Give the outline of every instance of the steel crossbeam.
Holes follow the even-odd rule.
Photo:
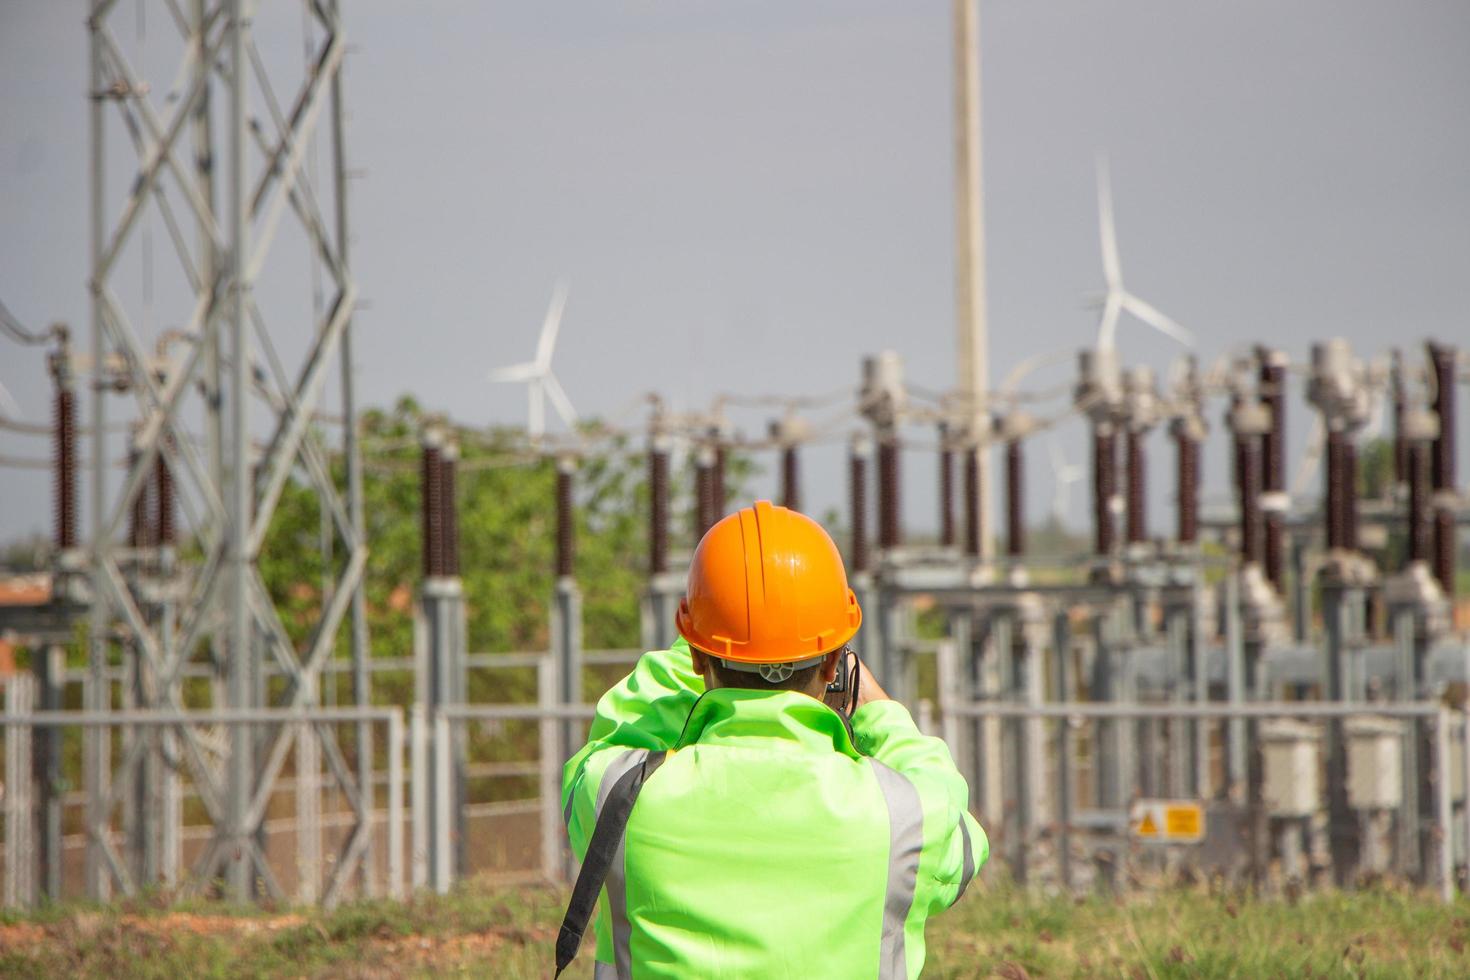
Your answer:
[[[319,677],[348,621],[356,698],[366,698],[367,630],[361,591],[367,555],[363,533],[361,472],[353,420],[350,326],[358,291],[348,263],[341,73],[347,50],[336,0],[305,0],[311,51],[288,98],[254,41],[254,0],[139,0],[161,4],[183,47],[161,104],[110,20],[116,0],[92,0],[87,26],[91,40],[92,226],[91,297],[96,431],[104,431],[109,388],[132,393],[137,419],[128,468],[115,494],[105,488],[105,452],[94,446],[91,561],[90,711],[111,710],[107,676],[112,622],[121,621],[132,640],[141,709],[183,712],[183,678],[205,644],[226,698],[214,709],[259,710],[265,689],[250,681],[269,657],[286,683],[273,700],[295,711],[319,705]],[[216,831],[195,866],[194,888],[221,872],[234,899],[248,899],[256,881],[274,898],[282,894],[255,836],[289,752],[306,738],[358,820],[320,893],[334,901],[371,858],[370,795],[360,787],[372,764],[370,727],[359,719],[356,776],[330,728],[321,725],[281,726],[257,747],[241,726],[225,727],[224,751],[197,726],[177,725],[171,765],[185,764]],[[294,644],[256,564],[287,482],[300,477],[318,495],[329,518],[336,561],[318,621],[301,650]],[[109,832],[114,812],[139,772],[155,772],[159,738],[131,738],[114,764],[106,726],[87,729],[88,894],[104,899],[113,884],[130,893],[143,884]],[[290,212],[328,278],[330,295],[297,367],[283,361],[253,291]],[[167,563],[183,607],[178,615],[159,616],[130,571],[139,553],[112,545],[162,460],[180,480],[177,497],[197,559]],[[152,212],[161,216],[192,304],[182,326],[166,339],[183,338],[179,356],[153,358],[114,281]],[[347,480],[339,487],[325,447],[313,431],[329,368],[340,364]],[[119,113],[135,165],[119,212],[106,206],[109,105]],[[316,139],[330,139],[330,225],[308,164]],[[263,398],[274,418],[258,468],[251,456],[252,395]],[[189,396],[198,390],[208,422],[203,450],[188,431],[201,408]],[[105,378],[99,373],[111,352],[121,353],[121,366]]]

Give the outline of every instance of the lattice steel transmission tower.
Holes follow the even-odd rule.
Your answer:
[[[231,722],[210,730],[187,725],[124,732],[121,751],[114,753],[108,726],[87,729],[84,766],[88,807],[87,887],[95,898],[161,875],[197,888],[222,878],[230,898],[284,894],[264,855],[262,825],[275,785],[293,750],[299,797],[325,764],[355,822],[326,874],[302,844],[308,888],[330,901],[371,863],[371,744],[367,723],[357,726],[354,763],[326,724],[247,725],[248,713],[266,707],[303,709],[319,702],[322,671],[346,630],[356,702],[368,702],[362,474],[356,437],[351,323],[357,289],[350,270],[342,69],[346,51],[339,0],[303,0],[308,58],[296,79],[257,45],[253,20],[268,13],[249,0],[138,0],[177,44],[178,64],[160,85],[146,79],[154,58],[125,43],[128,22],[115,0],[90,0],[90,118],[92,425],[99,434],[133,401],[129,463],[119,486],[108,487],[105,438],[91,441],[89,711],[112,710],[109,661],[119,650],[131,664],[137,709],[161,711],[210,706],[231,712]],[[301,648],[293,642],[257,565],[279,499],[293,479],[319,496],[330,553],[315,626]],[[170,832],[157,806],[171,780],[188,780],[213,822],[212,838],[187,872],[158,867],[115,841],[116,810],[128,792],[141,792],[132,818],[165,823],[139,831],[144,841]],[[157,295],[178,300],[178,318],[150,350],[119,284],[123,256],[136,248],[146,214],[161,219],[175,262],[159,263]],[[146,562],[137,543],[118,545],[118,532],[162,469],[167,473],[182,516],[177,547],[157,536]],[[317,310],[302,291],[299,311],[254,288],[274,267],[288,278],[314,262],[326,273]],[[334,369],[339,375],[342,428],[339,471],[320,429],[324,386]],[[313,185],[310,165],[319,136],[326,145],[326,203]],[[307,258],[274,256],[288,228],[301,232]],[[202,671],[212,678],[206,695],[181,681]],[[124,169],[130,177],[121,201],[109,197]]]

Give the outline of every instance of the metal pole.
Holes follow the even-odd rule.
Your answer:
[[[1060,880],[1065,891],[1070,891],[1073,886],[1071,851],[1074,791],[1072,765],[1073,740],[1071,726],[1068,719],[1062,718],[1057,721],[1056,748],[1058,855]],[[1053,617],[1053,649],[1055,660],[1054,682],[1057,690],[1057,702],[1071,701],[1075,684],[1072,674],[1070,621],[1066,610],[1058,610]]]
[[[955,59],[954,63],[957,230],[956,246],[958,357],[959,383],[969,436],[974,438],[987,429],[988,361],[981,129],[981,88],[978,4],[973,0],[953,0]],[[975,507],[979,557],[988,563],[993,557],[993,538],[989,496],[990,480],[988,455],[982,447],[975,452],[976,480],[965,488],[970,498],[965,507]]]
[[[107,352],[100,278],[106,243],[104,92],[107,86],[100,22],[91,23],[90,49],[91,241],[92,418],[91,537],[91,600],[88,640],[89,677],[87,710],[100,711],[110,708],[109,688],[105,676],[108,648],[106,637],[109,620],[104,564],[110,560],[110,543],[106,535],[105,385],[103,376]],[[109,781],[110,741],[108,730],[100,727],[84,734],[84,779],[87,798],[87,838],[85,876],[87,897],[104,902],[109,896],[110,887],[98,837],[108,816],[102,805]],[[93,0],[92,17],[104,14],[104,0]]]

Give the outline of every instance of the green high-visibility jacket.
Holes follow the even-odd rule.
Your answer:
[[[841,714],[803,693],[723,689],[706,692],[683,639],[670,650],[645,653],[632,673],[600,699],[587,744],[566,764],[562,806],[574,851],[583,858],[610,787],[652,751],[669,750],[663,762],[647,778],[628,821],[622,851],[614,858],[602,893],[597,921],[596,978],[691,977],[896,978],[918,976],[925,958],[924,927],[929,916],[956,902],[988,856],[988,839],[968,810],[968,788],[942,740],[922,735],[901,703],[871,702],[853,714],[850,731]]]

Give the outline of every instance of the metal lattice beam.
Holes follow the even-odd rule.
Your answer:
[[[101,433],[116,390],[132,393],[137,421],[126,474],[115,493],[105,493],[103,439],[94,443],[91,560],[90,711],[109,711],[112,697],[106,675],[115,623],[130,637],[144,708],[182,711],[184,669],[206,649],[217,672],[217,708],[262,709],[262,660],[273,658],[286,680],[275,701],[298,710],[318,704],[320,674],[347,622],[357,698],[366,700],[367,633],[362,588],[366,559],[351,366],[351,319],[358,293],[348,262],[341,74],[347,46],[337,3],[303,0],[313,41],[300,78],[291,88],[268,68],[253,38],[256,5],[248,0],[158,0],[181,43],[177,69],[168,88],[150,85],[111,23],[116,0],[93,0],[88,25],[91,41],[92,365],[121,353],[119,372],[94,385],[93,422]],[[195,726],[181,726],[169,736],[214,825],[214,835],[193,869],[192,890],[222,874],[232,898],[248,899],[256,881],[274,898],[284,897],[256,836],[292,746],[308,740],[358,821],[320,894],[333,901],[370,860],[370,795],[362,787],[372,741],[359,724],[356,778],[329,726],[283,726],[259,743],[239,725],[224,731],[225,750]],[[297,650],[255,564],[288,481],[300,478],[320,497],[334,536],[330,593],[305,649]],[[178,616],[160,616],[115,540],[161,459],[181,480],[179,498],[198,559],[165,563],[183,607]],[[87,731],[88,894],[104,899],[114,885],[130,893],[142,883],[112,837],[113,815],[160,739],[134,737],[114,767],[106,727]],[[172,335],[184,341],[176,357],[152,356],[115,283],[151,212],[161,216],[178,263],[171,271],[193,299],[186,321]],[[287,226],[304,236],[332,291],[298,365],[284,362],[253,290]],[[331,367],[341,370],[347,478],[340,486],[312,423]],[[310,149],[329,127],[331,224],[308,164]],[[251,454],[251,419],[261,414],[260,395],[273,420],[261,459]],[[107,175],[127,166],[131,177],[119,212],[107,208]],[[126,141],[109,140],[108,119],[116,112]],[[202,448],[188,429],[201,413],[206,422]]]

